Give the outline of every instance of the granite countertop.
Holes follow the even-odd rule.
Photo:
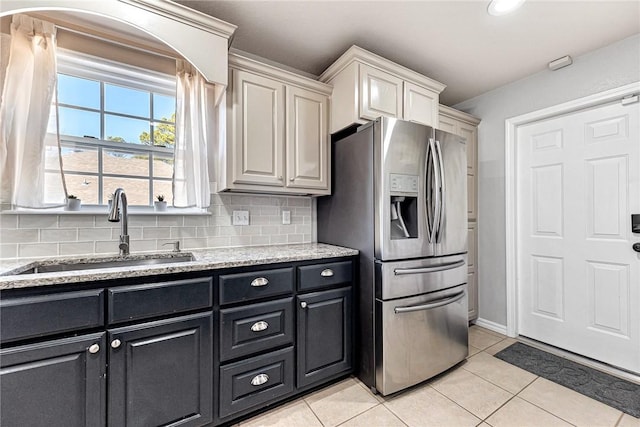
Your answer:
[[[32,259],[24,259],[13,261],[4,260],[0,266],[0,290],[104,280],[197,271],[296,261],[310,260],[357,255],[357,250],[320,243],[299,244],[227,248],[217,249],[203,249],[178,252],[160,252],[132,254],[127,259],[169,258],[191,254],[194,260],[190,261],[150,265],[128,266],[31,274],[18,274],[33,268],[37,265],[67,264],[117,261],[122,258],[117,256],[63,257]]]

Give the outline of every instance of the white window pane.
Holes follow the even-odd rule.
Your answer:
[[[103,173],[108,174],[115,174],[141,176],[149,177],[149,154],[143,153],[134,153],[122,151],[103,149]]]
[[[176,101],[175,97],[158,94],[154,92],[153,97],[153,104],[154,110],[153,119],[157,120],[170,121],[175,122],[175,117]]]
[[[114,177],[105,177],[103,178],[105,193],[108,194],[112,193],[119,187],[123,188],[127,197],[127,201],[129,205],[139,205],[148,206],[150,205],[149,194],[149,180],[145,179],[126,178]]]
[[[95,109],[100,109],[100,82],[81,78],[58,73],[58,102],[62,104],[66,104]]]
[[[165,200],[170,206],[173,200],[172,183],[171,181],[158,180],[154,180],[153,184],[154,188],[154,201],[157,195],[161,195],[165,196]]]
[[[109,84],[105,84],[105,109],[106,111],[148,118],[150,117],[150,93],[148,92]]]
[[[60,120],[60,134],[74,136],[100,138],[100,113],[62,107],[59,108]]]
[[[143,143],[149,145],[150,133],[150,122],[145,120],[134,119],[105,114],[105,139],[115,141],[139,144]]]
[[[173,178],[173,169],[174,161],[173,157],[163,156],[159,155],[154,153],[153,168],[154,177],[163,178]]]
[[[67,146],[63,145],[61,149],[63,167],[65,172],[81,172],[98,173],[98,149],[96,148],[80,146]],[[53,152],[51,154],[52,162],[57,160],[57,156],[53,156],[58,154]],[[57,152],[57,147],[47,147],[47,153],[50,150]],[[47,168],[53,168],[58,167],[53,163],[46,165]]]
[[[78,175],[70,173],[65,173],[65,179],[68,193],[73,195],[82,200],[82,204],[86,205],[89,204],[98,204],[99,184],[97,176],[83,175]]]

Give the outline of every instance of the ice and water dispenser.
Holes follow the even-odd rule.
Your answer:
[[[418,237],[418,195],[419,181],[417,175],[396,174],[390,173],[389,180],[390,199],[389,203],[390,209],[390,239],[406,239]]]

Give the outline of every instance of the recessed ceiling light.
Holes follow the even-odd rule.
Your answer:
[[[507,14],[517,9],[523,4],[525,0],[492,0],[488,7],[488,14],[495,16],[499,16]]]

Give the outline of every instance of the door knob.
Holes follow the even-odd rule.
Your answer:
[[[634,251],[639,252],[640,252],[640,242],[636,243],[634,243],[632,247]]]

